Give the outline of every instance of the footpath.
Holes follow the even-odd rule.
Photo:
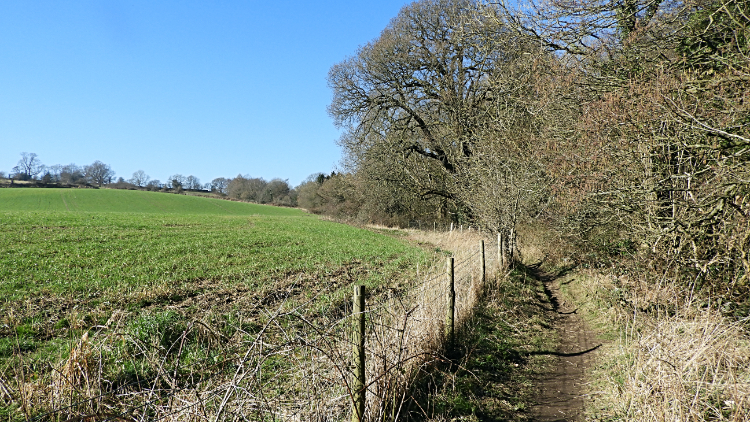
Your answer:
[[[536,381],[536,387],[539,392],[531,412],[535,422],[574,422],[583,421],[583,411],[585,404],[586,369],[592,364],[596,351],[601,345],[597,340],[595,332],[589,330],[574,305],[565,301],[560,291],[560,280],[553,275],[536,272],[535,277],[543,283],[546,300],[553,314],[553,326],[559,337],[558,350],[546,352],[542,351],[534,353],[545,354],[551,357],[550,365],[552,369],[539,377]]]
[[[565,302],[560,291],[562,276],[543,272],[538,265],[526,266],[520,265],[496,286],[490,286],[487,294],[472,319],[463,329],[458,348],[448,362],[433,373],[429,395],[432,408],[425,411],[428,421],[582,422],[585,403],[586,369],[591,365],[600,345],[594,332],[589,330],[573,305]]]

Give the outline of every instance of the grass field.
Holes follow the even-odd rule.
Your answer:
[[[98,189],[44,189],[30,188],[28,189],[3,189],[0,193],[0,212],[47,212],[54,211],[78,213],[144,213],[190,215],[233,215],[302,216],[305,212],[295,209],[220,200],[208,200],[197,196],[166,194],[157,192],[130,190]]]
[[[298,303],[316,298],[308,307],[310,312],[325,312],[340,306],[354,281],[368,285],[374,291],[399,284],[427,254],[421,249],[389,236],[317,218],[298,210],[180,195],[137,191],[78,189],[0,189],[0,380],[32,381],[50,379],[50,370],[71,354],[71,347],[85,334],[110,325],[114,317],[123,321],[124,333],[136,338],[146,325],[164,327],[159,321],[183,328],[188,321],[203,320],[207,314],[219,322],[241,317],[251,321],[262,308],[274,306],[280,296]],[[126,348],[109,350],[114,356],[101,360],[100,376],[115,379],[124,371],[136,378],[153,370],[145,364],[146,354]],[[0,400],[0,415],[20,415],[18,407],[4,407]],[[195,354],[209,356],[206,345],[196,341]]]

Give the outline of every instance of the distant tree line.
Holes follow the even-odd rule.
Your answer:
[[[264,204],[272,204],[286,206],[297,206],[297,191],[289,186],[288,181],[277,178],[267,181],[262,178],[254,178],[247,176],[238,175],[226,183],[226,194],[232,198]]]
[[[23,152],[19,161],[9,174],[0,171],[0,179],[9,179],[11,187],[14,181],[27,182],[23,186],[31,185],[41,187],[60,187],[85,186],[106,187],[116,189],[134,189],[178,193],[187,191],[212,193],[216,196],[257,203],[292,207],[297,206],[297,190],[291,187],[287,180],[276,178],[268,181],[262,178],[239,175],[234,178],[219,177],[203,185],[199,178],[193,175],[184,176],[180,174],[171,175],[165,182],[151,178],[145,171],[139,170],[133,173],[131,178],[115,177],[115,173],[110,166],[98,160],[89,165],[79,166],[75,164],[47,166],[43,164],[36,153]]]
[[[74,164],[62,165],[58,164],[49,166],[43,164],[36,153],[31,153],[23,152],[18,163],[6,177],[12,180],[23,181],[36,181],[46,184],[79,185],[89,184],[100,186],[111,183],[115,174],[110,166],[98,160],[89,165],[79,166]],[[0,171],[0,178],[6,178],[5,172]]]

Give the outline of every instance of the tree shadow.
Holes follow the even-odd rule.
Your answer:
[[[524,353],[528,356],[535,355],[549,355],[561,357],[572,357],[585,355],[598,349],[603,345],[601,343],[596,346],[579,352],[566,353],[550,351],[543,350],[541,351],[533,351]]]

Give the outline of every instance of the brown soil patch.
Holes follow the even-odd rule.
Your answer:
[[[547,297],[554,313],[554,326],[559,336],[559,345],[556,351],[542,351],[534,353],[549,355],[554,360],[551,371],[540,376],[537,381],[538,397],[531,411],[535,422],[575,422],[584,421],[586,370],[593,362],[595,351],[602,345],[597,340],[596,333],[588,328],[574,306],[564,300],[560,291],[560,283],[554,275],[539,273],[538,277],[544,284]]]

